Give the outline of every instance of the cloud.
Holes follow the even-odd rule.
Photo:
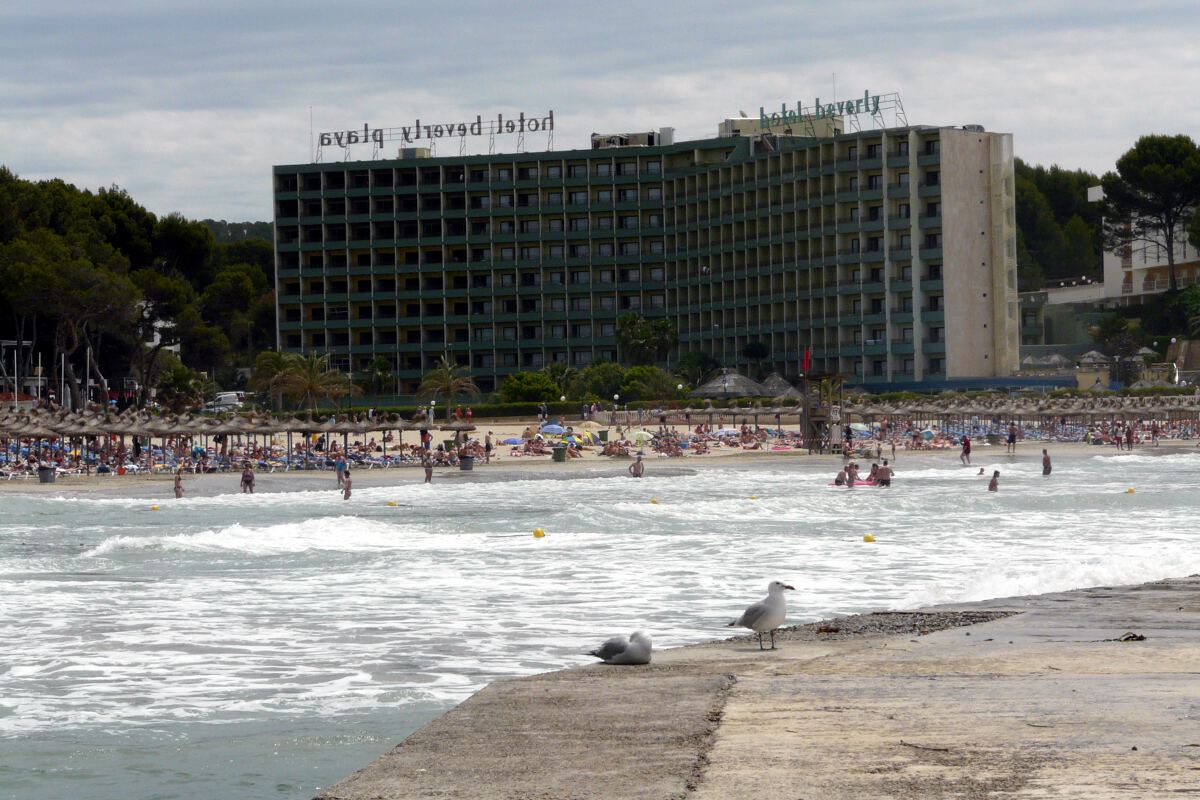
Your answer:
[[[2,161],[25,178],[60,177],[91,189],[117,183],[158,214],[178,210],[192,217],[270,219],[270,166],[309,160],[309,106],[317,130],[408,124],[413,117],[472,120],[475,114],[556,112],[555,150],[586,147],[588,133],[676,127],[680,139],[712,136],[720,119],[738,112],[831,96],[835,72],[839,95],[899,90],[910,124],[976,124],[1014,133],[1016,152],[1028,161],[1103,171],[1144,132],[1188,132],[1200,126],[1200,109],[1182,94],[1198,67],[1190,3],[1142,3],[1132,26],[1126,3],[1099,2],[977,4],[964,2],[757,3],[739,7],[707,0],[592,5],[534,2],[501,6],[477,0],[446,5],[379,2],[276,4],[219,0],[206,4],[120,0],[106,3],[13,4],[0,14],[0,45],[11,68],[0,81]],[[528,149],[546,144],[527,136]]]

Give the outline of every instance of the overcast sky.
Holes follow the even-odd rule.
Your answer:
[[[1194,0],[1171,2],[797,2],[718,3],[699,0],[572,2],[354,2],[217,0],[195,3],[164,0],[6,2],[0,13],[0,162],[28,180],[59,177],[88,189],[117,184],[153,212],[242,221],[271,219],[271,165],[310,161],[310,106],[315,131],[410,124],[412,119],[466,120],[503,114],[555,112],[554,150],[586,147],[589,133],[676,127],[678,139],[715,136],[717,121],[742,111],[831,97],[834,72],[839,97],[898,91],[910,124],[975,124],[1014,134],[1016,154],[1028,161],[1103,172],[1143,133],[1200,133],[1200,13]],[[545,149],[545,137],[529,136],[526,149]],[[438,154],[457,154],[457,141],[444,140]],[[511,139],[497,141],[499,151],[515,147]]]

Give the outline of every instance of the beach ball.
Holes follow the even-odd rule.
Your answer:
[[[545,532],[541,527],[533,529],[533,534],[534,538],[542,538],[545,536]]]
[[[1136,493],[1135,487],[1131,487],[1127,489],[1125,493],[1128,494],[1132,494]]]
[[[387,506],[392,507],[396,507],[397,505],[396,501],[392,500],[387,501]]]
[[[160,506],[158,505],[152,505],[150,508],[151,511],[156,511],[160,510]]]
[[[869,543],[875,542],[876,540],[875,536],[870,533],[863,535],[863,541]]]

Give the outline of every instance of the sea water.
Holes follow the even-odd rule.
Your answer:
[[[600,464],[586,479],[479,482],[464,475],[422,486],[415,471],[396,471],[394,487],[357,489],[349,503],[330,490],[150,501],[102,495],[4,494],[0,504],[0,798],[306,798],[385,751],[409,733],[494,679],[588,663],[584,651],[610,635],[644,628],[660,648],[724,637],[729,622],[775,578],[791,582],[789,622],[804,622],[836,614],[1134,582],[1200,572],[1200,455],[1120,455],[1097,447],[1097,454],[1058,458],[1048,480],[1035,458],[1012,463],[1000,452],[978,451],[975,468],[962,467],[955,456],[899,460],[893,488],[827,487],[836,460],[714,464],[688,475],[655,476],[667,463],[652,460],[640,482],[623,476],[623,464]],[[985,491],[993,467],[1002,471],[999,493]]]

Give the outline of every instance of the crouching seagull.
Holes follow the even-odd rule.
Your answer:
[[[604,664],[621,665],[643,665],[651,663],[651,655],[652,643],[651,638],[642,631],[636,631],[627,639],[623,636],[617,636],[609,639],[589,654],[602,660]]]
[[[794,587],[775,580],[769,584],[767,597],[762,601],[749,606],[738,620],[728,623],[727,627],[739,626],[751,629],[757,633],[760,650],[766,649],[763,645],[763,634],[769,632],[771,645],[771,649],[775,649],[775,629],[782,625],[786,616],[786,603],[784,590],[794,590]]]

